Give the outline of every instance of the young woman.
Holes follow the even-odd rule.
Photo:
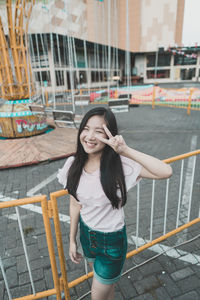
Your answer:
[[[92,300],[114,300],[114,284],[119,280],[124,262],[126,257],[127,245],[126,229],[125,225],[123,207],[126,203],[127,195],[127,191],[137,183],[140,178],[162,179],[172,176],[172,168],[158,159],[131,148],[126,144],[122,136],[118,134],[117,123],[114,115],[110,110],[103,107],[100,107],[89,110],[84,117],[80,125],[77,140],[77,148],[76,153],[68,158],[63,168],[58,171],[58,180],[69,191],[70,197],[70,240],[69,253],[71,260],[75,263],[79,263],[81,259],[81,254],[77,252],[77,244],[76,239],[79,222],[80,224],[80,239],[84,255],[88,262],[93,267],[94,275],[91,292]]]

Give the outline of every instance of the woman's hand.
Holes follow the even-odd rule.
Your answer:
[[[100,141],[110,146],[116,153],[121,154],[124,152],[127,146],[122,136],[120,135],[113,136],[109,130],[106,125],[103,125],[104,130],[106,134],[108,137],[108,139],[106,139],[100,136],[96,136]]]
[[[104,130],[107,136],[108,136],[108,140],[100,136],[100,135],[95,137],[99,139],[99,140],[108,145],[112,148],[119,154],[124,156],[134,161],[139,163],[142,167],[139,177],[141,177],[153,179],[164,179],[169,178],[172,174],[172,170],[171,166],[154,157],[138,151],[127,146],[122,136],[120,135],[113,136],[106,126],[107,125],[103,125]]]
[[[69,255],[72,261],[73,262],[77,264],[80,263],[81,259],[82,259],[82,255],[81,254],[77,252],[77,246],[76,242],[70,242],[69,253]]]

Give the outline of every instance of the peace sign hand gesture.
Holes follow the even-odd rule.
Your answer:
[[[110,146],[116,153],[121,154],[125,151],[125,149],[127,146],[122,136],[120,135],[113,136],[109,130],[106,125],[103,125],[104,130],[105,132],[108,137],[108,139],[106,139],[100,136],[96,136],[100,141]]]

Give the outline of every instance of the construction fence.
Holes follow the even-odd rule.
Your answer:
[[[151,105],[153,109],[157,106],[161,106],[186,109],[188,114],[190,114],[191,110],[200,110],[200,89],[192,87],[193,88],[170,89],[164,88],[154,85],[140,85],[142,86],[119,87],[114,87],[109,89],[91,89],[67,90],[55,94],[49,93],[45,90],[44,92],[43,103],[47,106],[65,106],[73,105],[77,106],[92,104],[107,104],[110,99],[118,99],[129,98],[129,105]]]
[[[200,90],[197,88],[168,89],[164,88],[154,85],[149,85],[147,86],[140,86],[125,88],[127,87],[117,89],[111,97],[118,98],[123,98],[124,95],[127,95],[129,99],[130,105],[151,105],[153,109],[157,106],[161,106],[187,109],[187,112],[189,115],[191,110],[200,110]]]

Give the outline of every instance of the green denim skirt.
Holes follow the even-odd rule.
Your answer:
[[[84,255],[87,261],[93,263],[94,276],[97,280],[103,284],[112,284],[118,281],[121,276],[123,266],[126,258],[127,248],[127,244],[126,225],[121,230],[113,232],[103,232],[94,230],[85,224],[83,220],[80,215],[80,239]]]

